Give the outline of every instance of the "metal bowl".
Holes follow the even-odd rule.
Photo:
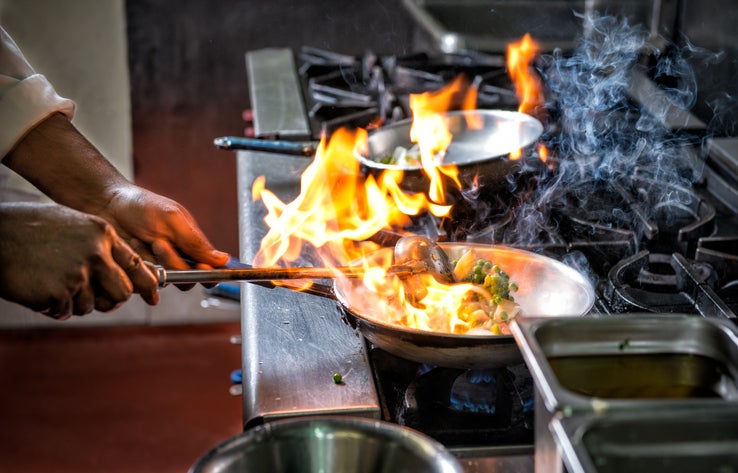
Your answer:
[[[199,459],[190,469],[190,473],[285,473],[289,472],[310,473],[366,472],[409,473],[415,472],[432,473],[459,473],[463,471],[457,460],[441,444],[414,430],[383,421],[343,416],[323,416],[273,421],[249,430],[218,445]]]

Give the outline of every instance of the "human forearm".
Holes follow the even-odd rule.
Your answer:
[[[2,162],[33,184],[45,194],[58,203],[83,211],[98,215],[120,188],[131,185],[99,152],[89,141],[82,136],[64,115],[57,113],[50,116],[30,131],[5,157]]]

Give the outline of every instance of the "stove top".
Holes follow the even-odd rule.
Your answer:
[[[405,56],[380,57],[372,53],[367,53],[358,58],[313,48],[303,48],[299,55],[302,65],[298,70],[313,136],[319,138],[322,132],[331,133],[341,126],[369,128],[411,117],[408,99],[410,94],[440,89],[462,73],[479,89],[478,103],[484,108],[515,109],[518,103],[513,86],[504,69],[505,61],[503,56],[480,53],[452,54],[434,57],[424,53]]]
[[[309,139],[318,140],[322,133],[331,133],[340,127],[355,127],[370,128],[411,117],[408,100],[410,94],[439,89],[461,74],[477,88],[480,108],[517,110],[518,102],[513,85],[506,72],[504,56],[472,52],[432,56],[422,53],[405,56],[391,56],[381,57],[371,53],[356,57],[304,46],[296,56],[292,51],[271,49],[249,52],[247,61],[252,107],[260,112],[254,115],[252,123],[255,137],[301,140]],[[273,110],[279,110],[279,118],[275,118]],[[278,87],[280,94],[272,93]]]
[[[707,138],[705,124],[675,102],[638,67],[617,78],[628,85],[615,89],[624,105],[608,115],[590,107],[588,115],[572,114],[565,103],[572,74],[614,75],[573,65],[552,71],[552,62],[537,65],[553,79],[546,85],[558,100],[546,107],[551,120],[542,139],[552,151],[551,162],[525,161],[522,171],[499,185],[459,191],[448,196],[455,204],[452,217],[436,221],[435,235],[447,240],[509,245],[553,257],[588,275],[595,285],[597,298],[593,313],[681,313],[735,319],[738,308],[738,151],[735,138]],[[531,471],[533,444],[533,383],[525,364],[469,371],[429,366],[397,358],[367,343],[344,321],[336,302],[282,288],[271,289],[245,284],[242,299],[244,427],[287,416],[348,413],[384,419],[422,431],[479,465],[495,457],[520,458],[522,471]],[[481,54],[430,56],[423,54],[387,58],[368,53],[358,58],[305,47],[299,52],[269,49],[247,53],[255,136],[310,141],[341,126],[373,127],[408,117],[407,94],[436,89],[463,73],[479,88],[479,108],[517,109],[516,99],[501,56]],[[299,194],[299,177],[308,160],[251,151],[237,152],[242,261],[251,261],[264,234],[264,208],[251,201],[250,184],[260,175],[284,202]],[[335,385],[331,376],[340,371],[345,382]],[[631,137],[625,145],[609,132]],[[595,150],[587,148],[593,138],[600,140]],[[598,98],[604,102],[613,98],[603,92]]]

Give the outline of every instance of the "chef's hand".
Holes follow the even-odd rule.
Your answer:
[[[135,251],[148,261],[173,269],[188,269],[192,267],[182,256],[194,261],[195,268],[208,269],[225,265],[229,258],[228,254],[215,249],[208,240],[190,213],[180,204],[168,198],[129,183],[117,187],[112,194],[112,198],[98,214],[112,224]],[[188,289],[194,285],[177,285],[181,289]]]
[[[68,118],[60,114],[52,114],[27,133],[24,137],[2,160],[3,164],[22,176],[57,203],[100,217],[110,223],[120,236],[145,260],[173,269],[187,269],[191,266],[186,263],[182,255],[196,262],[196,267],[207,268],[226,264],[228,255],[213,248],[188,211],[177,202],[137,186],[124,177],[75,127]]]
[[[120,238],[113,227],[103,219],[56,204],[16,203],[0,205],[0,296],[55,318],[64,319],[72,315],[83,315],[93,310],[108,311],[116,308],[134,293],[139,293],[148,304],[156,304],[159,298],[157,280],[130,246]]]

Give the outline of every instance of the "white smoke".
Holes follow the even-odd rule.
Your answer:
[[[665,127],[666,115],[676,106],[688,110],[695,101],[696,83],[685,54],[694,53],[673,46],[661,51],[649,42],[648,33],[642,26],[629,24],[626,18],[608,17],[584,17],[586,35],[579,38],[579,47],[572,52],[556,51],[541,58],[537,66],[547,88],[548,110],[552,129],[545,137],[555,156],[555,168],[544,172],[535,178],[535,184],[514,207],[513,228],[506,229],[503,243],[527,246],[542,242],[541,238],[556,233],[556,223],[550,216],[551,210],[565,205],[568,198],[578,205],[590,198],[594,188],[617,181],[623,188],[629,188],[635,176],[639,175],[639,186],[646,182],[645,196],[653,203],[664,204],[673,199],[684,199],[684,195],[673,191],[672,186],[691,188],[695,175],[694,155],[687,151],[695,136]],[[647,108],[632,98],[629,89],[633,83],[634,74],[644,74],[657,83],[667,98],[669,107],[650,104]],[[628,208],[607,207],[607,225],[630,214]]]

